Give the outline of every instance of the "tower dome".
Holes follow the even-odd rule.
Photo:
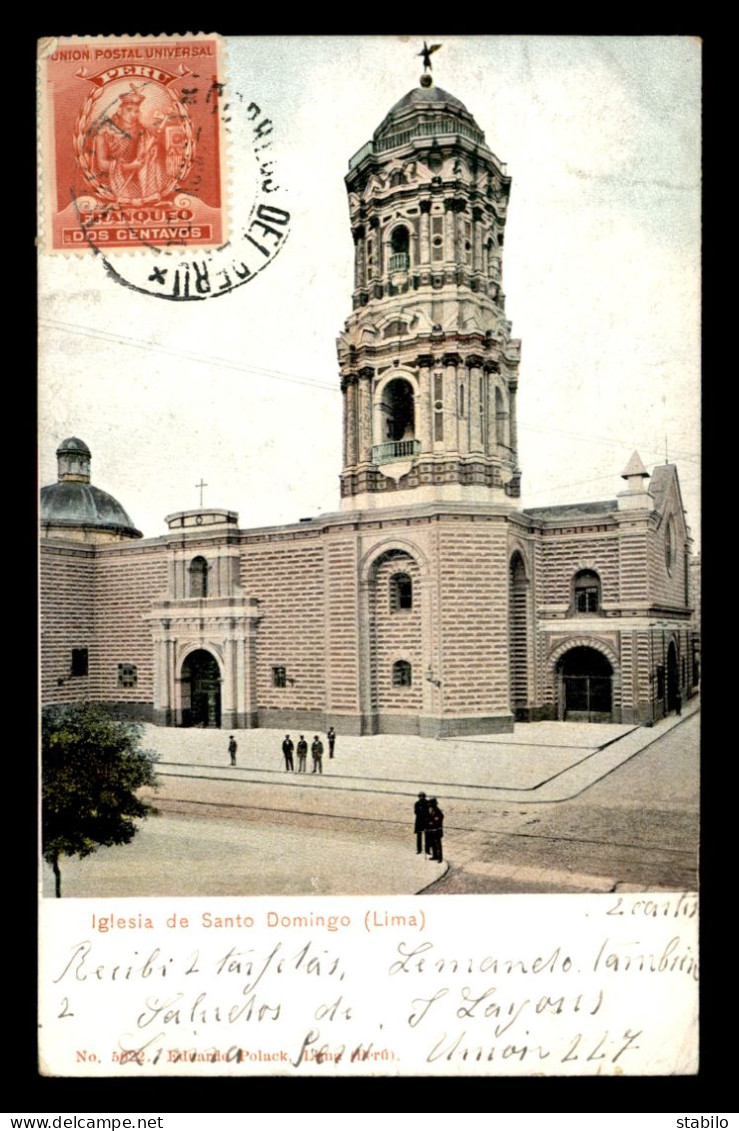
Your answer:
[[[485,145],[485,135],[463,103],[453,95],[434,85],[415,87],[396,103],[373,135],[373,141],[376,145],[387,142],[397,133],[417,130],[415,136],[443,136],[445,132],[459,132],[477,144]],[[455,121],[444,121],[447,115]]]
[[[58,461],[58,483],[41,488],[40,517],[42,536],[49,538],[61,538],[100,543],[142,538],[142,533],[134,527],[126,511],[116,499],[90,482],[91,453],[87,445],[75,436],[62,441],[56,453]]]

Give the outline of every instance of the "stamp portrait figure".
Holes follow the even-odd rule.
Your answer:
[[[93,153],[93,169],[100,181],[107,184],[111,192],[118,201],[125,202],[165,195],[170,188],[177,171],[177,160],[167,152],[168,133],[165,128],[167,116],[158,110],[154,113],[151,126],[146,126],[141,117],[141,106],[146,97],[132,84],[130,90],[120,95],[113,113],[104,117],[96,132]]]

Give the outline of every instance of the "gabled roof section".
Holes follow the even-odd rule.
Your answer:
[[[611,514],[618,509],[616,500],[599,501],[576,503],[544,507],[524,509],[522,513],[537,522],[558,521],[590,520],[594,518]]]
[[[668,510],[672,513],[678,512],[687,533],[687,525],[684,506],[680,489],[677,467],[673,464],[663,464],[655,467],[652,473],[649,491],[655,501],[655,508],[661,518]]]

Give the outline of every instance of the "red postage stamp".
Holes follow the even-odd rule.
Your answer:
[[[158,37],[53,39],[40,41],[41,186],[44,220],[44,250],[54,252],[88,251],[93,246],[109,252],[149,248],[202,248],[222,245],[227,237],[227,162],[219,102],[225,76],[222,40],[214,35]]]

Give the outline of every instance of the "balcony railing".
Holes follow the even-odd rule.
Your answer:
[[[412,458],[419,454],[421,449],[421,441],[414,439],[408,440],[392,441],[372,446],[372,463],[385,463],[395,460]]]
[[[407,145],[416,137],[436,137],[454,135],[463,136],[479,145],[485,145],[485,134],[456,118],[446,117],[444,118],[435,118],[431,121],[416,122],[410,129],[399,131],[377,140],[372,139],[353,155],[349,162],[349,170],[356,168],[367,155],[384,152]],[[501,169],[505,172],[505,165],[499,162]]]
[[[408,270],[410,262],[410,257],[408,253],[397,253],[389,255],[389,270],[391,273],[396,272],[404,272]]]

